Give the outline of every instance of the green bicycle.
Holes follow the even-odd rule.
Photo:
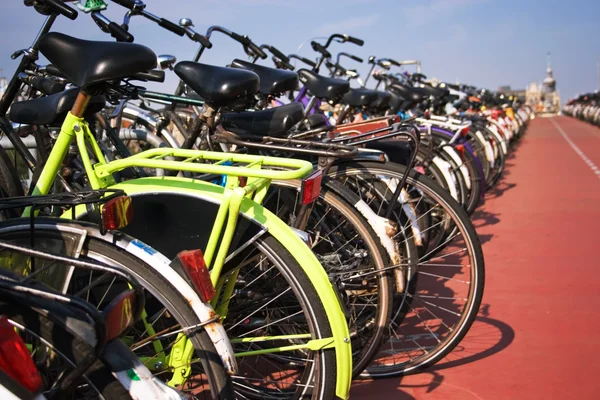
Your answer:
[[[61,72],[82,89],[62,126],[60,133],[35,186],[34,195],[50,193],[62,163],[74,138],[91,187],[122,189],[132,197],[137,217],[125,232],[144,234],[144,240],[168,256],[187,248],[203,248],[205,261],[218,294],[213,305],[229,330],[240,365],[240,373],[233,378],[237,390],[246,396],[319,398],[348,397],[352,365],[348,329],[337,296],[319,262],[299,236],[282,221],[260,205],[272,180],[301,179],[313,170],[308,161],[184,150],[156,149],[140,153],[130,158],[107,162],[83,116],[92,94],[119,94],[119,80],[156,67],[156,55],[150,50],[140,45],[84,41],[56,33],[49,33],[40,40],[40,50]],[[132,167],[149,168],[228,176],[224,187],[201,180],[177,177],[144,178],[116,184],[113,173]],[[192,376],[189,368],[172,384],[181,384]],[[77,216],[85,219],[86,207],[76,207]],[[214,92],[215,99],[239,94]],[[227,82],[239,89],[248,83]],[[192,351],[185,354],[191,364]]]

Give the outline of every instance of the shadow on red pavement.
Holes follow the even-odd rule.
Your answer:
[[[490,304],[486,304],[481,307],[480,315],[474,323],[468,335],[460,345],[456,347],[452,353],[439,363],[416,376],[409,376],[396,379],[390,379],[362,381],[355,383],[352,392],[352,398],[371,398],[372,393],[384,393],[391,398],[403,400],[416,399],[410,392],[431,393],[441,386],[444,382],[443,371],[448,369],[475,362],[494,355],[506,349],[515,340],[515,331],[506,323],[489,317]]]
[[[511,326],[502,321],[488,317],[490,304],[481,305],[480,314],[472,326],[467,337],[455,348],[453,352],[442,361],[427,371],[438,371],[463,365],[477,361],[486,358],[506,349],[513,341],[515,337],[515,332]]]

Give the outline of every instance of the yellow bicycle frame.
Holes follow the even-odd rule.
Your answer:
[[[291,253],[301,266],[318,293],[325,309],[333,335],[329,338],[318,338],[292,347],[314,350],[334,348],[336,356],[336,395],[343,399],[348,398],[352,371],[352,358],[348,327],[338,299],[325,271],[310,248],[281,220],[259,204],[262,200],[272,180],[300,179],[312,171],[312,164],[302,160],[166,148],[148,150],[127,158],[109,162],[104,157],[85,120],[69,112],[62,126],[60,133],[37,182],[33,195],[48,194],[74,137],[90,183],[93,189],[111,188],[124,190],[127,194],[133,196],[145,193],[171,192],[186,193],[206,198],[220,205],[207,247],[204,251],[205,260],[210,269],[211,278],[217,290],[225,287],[226,292],[233,289],[233,285],[226,285],[221,276],[222,269],[240,213],[260,224]],[[116,184],[111,174],[130,167],[155,168],[171,170],[224,175],[228,176],[226,188],[204,181],[176,177],[142,178]],[[240,187],[238,177],[249,177],[246,187]],[[262,337],[250,339],[256,341],[268,341],[282,338]],[[244,356],[265,353],[264,349],[240,354]],[[265,349],[271,352],[293,350],[289,347],[283,348]],[[88,151],[88,145],[97,161],[93,166]],[[75,214],[82,215],[86,213],[85,207],[78,207]],[[246,164],[243,166],[228,166],[226,162]],[[167,158],[182,158],[184,161],[172,161]],[[199,160],[213,162],[212,164],[194,162]],[[278,170],[266,168],[262,166],[284,168]],[[217,310],[226,313],[226,305]],[[68,212],[64,215],[70,217],[72,213]]]

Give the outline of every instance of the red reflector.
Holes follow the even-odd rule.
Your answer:
[[[107,335],[107,341],[117,338],[131,326],[134,322],[134,308],[136,307],[137,295],[134,290],[127,290],[114,298],[104,311]]]
[[[431,114],[430,111],[431,110],[425,110],[424,114],[424,118],[426,119],[430,119]]]
[[[113,230],[120,229],[127,226],[133,217],[133,210],[131,197],[125,196],[120,196],[105,203],[102,210],[102,223],[105,230]]]
[[[456,145],[455,148],[459,154],[461,158],[461,159],[463,162],[465,158],[464,156],[465,152],[465,148],[464,145]]]
[[[0,369],[7,375],[16,381],[22,386],[31,392],[36,393],[42,388],[42,381],[40,375],[28,349],[24,342],[15,330],[12,324],[4,317],[0,317]]]
[[[321,170],[316,170],[307,177],[302,181],[301,192],[301,200],[304,205],[312,203],[319,196],[321,188],[322,180],[323,175]]]
[[[193,250],[183,251],[178,254],[178,257],[188,277],[191,281],[198,293],[202,301],[207,302],[214,298],[216,293],[210,277],[210,275],[204,259],[202,251],[199,249]]]
[[[467,136],[468,132],[469,134],[470,128],[469,126],[466,127],[461,130],[461,135],[463,136]]]

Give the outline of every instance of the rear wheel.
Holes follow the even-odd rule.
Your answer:
[[[367,221],[353,206],[360,199],[335,181],[322,186],[319,198],[312,204],[306,223],[298,227],[310,235],[310,245],[329,276],[331,282],[339,291],[346,310],[346,315],[351,337],[353,356],[353,372],[356,377],[368,364],[377,351],[391,318],[394,288],[393,271],[388,268],[390,264],[389,258],[375,233]],[[275,182],[264,204],[286,222],[293,224],[298,215],[300,208],[299,195],[300,183],[296,181]],[[337,189],[335,193],[327,185],[336,185]],[[339,191],[345,191],[343,198],[339,195]]]
[[[12,302],[2,302],[0,306],[0,315],[6,317],[19,333],[21,337],[30,349],[32,358],[42,378],[43,386],[43,393],[51,392],[54,397],[78,399],[90,398],[113,399],[132,399],[127,391],[111,374],[101,362],[97,361],[83,373],[68,387],[61,388],[62,379],[77,367],[88,365],[89,360],[95,357],[94,353],[95,349],[87,345],[80,339],[71,334],[61,326],[52,321],[53,316],[44,316],[42,311],[33,310],[22,304],[16,304]]]
[[[462,339],[469,329],[477,314],[483,293],[484,277],[484,263],[482,249],[477,235],[466,213],[446,191],[424,176],[414,171],[410,171],[407,180],[407,189],[403,200],[394,205],[393,215],[411,235],[407,240],[415,240],[419,255],[416,270],[416,279],[407,292],[401,295],[397,316],[391,325],[389,340],[383,345],[374,361],[363,375],[371,377],[382,377],[413,373],[436,363],[451,351]],[[407,172],[405,167],[393,163],[349,162],[337,166],[329,172],[331,176],[343,182],[357,192],[379,213],[386,211],[394,189]]]
[[[181,293],[162,277],[149,265],[120,248],[90,235],[82,237],[81,232],[71,232],[54,223],[45,225],[45,229],[36,226],[34,238],[36,248],[55,254],[75,256],[79,250],[78,259],[97,261],[128,270],[146,290],[146,304],[142,318],[126,336],[121,338],[159,379],[169,382],[180,368],[191,369],[192,373],[180,389],[193,392],[197,398],[233,398],[231,382],[213,344],[197,316]],[[57,261],[34,259],[37,280],[57,290],[81,297],[93,305],[101,309],[120,293],[129,287],[128,282],[119,276],[74,268]],[[188,339],[195,350],[191,365],[169,367],[168,357],[172,348]],[[5,249],[0,254],[2,267],[27,275],[29,271],[25,266],[32,265],[31,259]],[[4,225],[0,232],[0,239],[27,246],[31,245],[29,226],[17,220],[15,225],[21,224],[21,229],[14,229]],[[183,330],[186,337],[177,334]]]

